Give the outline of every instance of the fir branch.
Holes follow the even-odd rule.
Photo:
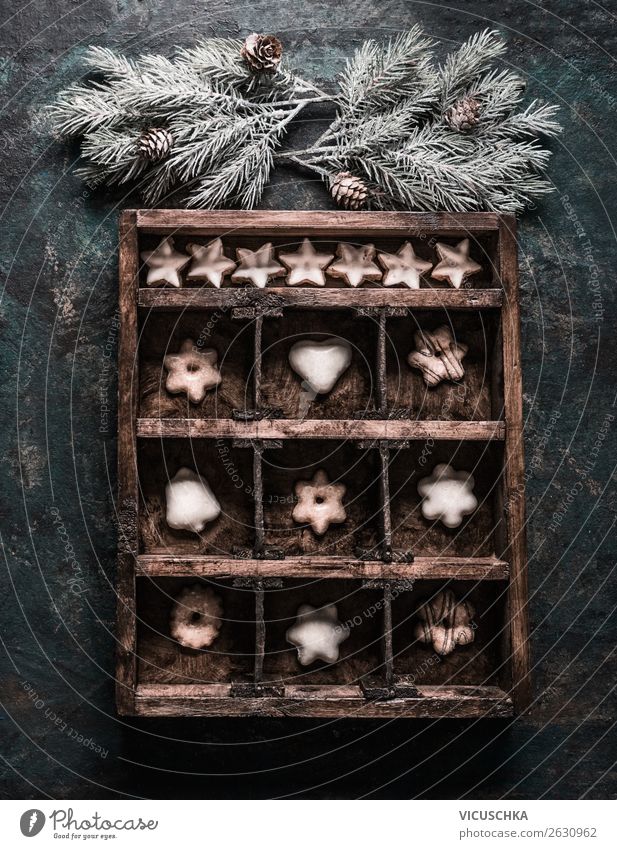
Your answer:
[[[522,112],[510,115],[499,124],[487,128],[485,134],[490,136],[496,140],[506,137],[513,137],[538,136],[553,137],[562,132],[562,126],[554,119],[559,111],[559,107],[547,104],[542,104],[537,100],[533,100]]]
[[[372,40],[366,41],[347,64],[339,80],[340,92],[337,99],[344,113],[351,115],[363,114],[369,110],[378,111],[391,109],[399,100],[421,97],[427,102],[432,99],[432,89],[436,79],[431,69],[427,54],[433,43],[430,39],[424,37],[420,26],[415,26],[410,31],[401,34],[383,46]]]
[[[369,40],[356,53],[341,76],[339,93],[333,99],[311,83],[278,68],[272,75],[251,70],[241,57],[241,40],[211,38],[171,59],[153,54],[130,59],[105,48],[92,48],[87,57],[88,66],[105,78],[87,85],[75,85],[60,94],[52,109],[56,128],[63,135],[82,135],[84,164],[77,172],[91,184],[113,184],[138,179],[148,202],[156,202],[178,188],[192,186],[189,205],[212,207],[234,202],[252,208],[259,200],[287,126],[308,103],[333,100],[339,112],[327,131],[305,151],[278,152],[276,158],[310,169],[327,182],[341,171],[349,171],[367,184],[371,207],[457,211],[493,208],[517,212],[552,188],[544,176],[550,154],[536,139],[557,134],[556,108],[534,101],[520,110],[525,84],[512,71],[490,68],[505,48],[495,32],[486,31],[471,37],[435,71],[430,42],[417,26],[382,45]],[[137,142],[144,129],[167,128],[173,141],[164,161],[154,162],[139,154]],[[475,120],[459,126],[446,115],[448,108],[463,97],[478,102],[469,106]]]
[[[228,162],[225,166],[208,174],[200,179],[188,198],[188,206],[204,208],[215,208],[235,200],[244,208],[253,208],[259,201],[273,165],[272,149],[273,145],[272,139],[268,136],[250,145],[243,150],[242,156]]]
[[[123,80],[127,78],[139,76],[138,63],[134,60],[121,54],[116,53],[114,50],[101,46],[90,46],[85,57],[85,64],[94,71],[110,78]]]
[[[445,62],[439,69],[440,104],[443,111],[458,98],[463,95],[465,91],[477,78],[490,69],[491,63],[505,52],[505,44],[501,39],[496,31],[485,30],[475,34],[460,46],[458,50],[448,55]]]
[[[192,48],[178,51],[178,63],[196,72],[213,88],[224,93],[234,93],[241,97],[259,102],[276,100],[291,96],[299,81],[291,74],[287,73],[279,67],[274,74],[253,74],[241,55],[242,40],[225,38],[211,38],[203,41]]]

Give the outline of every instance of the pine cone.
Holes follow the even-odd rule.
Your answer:
[[[358,210],[364,207],[369,193],[365,183],[359,178],[346,171],[337,173],[330,181],[330,191],[333,198],[339,206],[349,210]]]
[[[453,130],[464,133],[472,130],[479,124],[480,118],[480,104],[475,98],[467,96],[456,102],[446,113],[446,121]]]
[[[147,159],[152,162],[156,162],[166,157],[172,149],[173,143],[173,137],[169,130],[162,128],[152,128],[143,132],[139,138],[137,144],[137,151],[140,156]]]
[[[252,71],[258,73],[262,72],[267,73],[272,73],[276,71],[281,59],[283,48],[282,44],[276,36],[269,34],[264,34],[252,33],[245,40],[241,49],[241,54]]]

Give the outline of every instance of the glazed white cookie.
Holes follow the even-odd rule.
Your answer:
[[[297,648],[298,661],[303,666],[309,665],[317,660],[321,660],[327,663],[334,663],[339,660],[340,646],[350,635],[349,627],[339,622],[336,605],[332,605],[316,608],[308,604],[304,604],[298,609],[296,623],[286,631],[286,640]]]
[[[272,243],[266,243],[255,251],[238,247],[236,251],[239,264],[237,269],[231,275],[232,280],[247,282],[259,288],[264,288],[270,279],[284,276],[286,272],[284,267],[274,259],[274,249]]]
[[[431,273],[432,278],[442,281],[446,281],[455,288],[459,289],[466,279],[482,270],[482,266],[469,257],[470,243],[469,239],[465,238],[454,247],[440,242],[436,243],[436,250],[440,260]]]
[[[194,243],[187,244],[187,250],[192,257],[192,262],[187,274],[187,281],[194,282],[194,281],[208,283],[217,288],[221,287],[224,277],[232,272],[236,268],[236,263],[225,255],[222,240],[219,238],[205,246]]]
[[[186,467],[182,467],[166,485],[166,523],[173,529],[201,533],[207,524],[215,520],[221,514],[221,507],[205,478]]]
[[[142,260],[148,267],[146,282],[148,286],[159,286],[170,285],[177,288],[182,286],[182,279],[179,272],[190,262],[190,257],[175,250],[173,237],[167,235],[153,251],[142,251],[141,256]]]
[[[473,476],[465,471],[457,471],[448,464],[437,464],[430,476],[420,479],[417,488],[419,494],[422,498],[421,509],[424,517],[430,521],[439,520],[448,528],[457,528],[462,522],[464,517],[474,512],[477,507],[477,499],[473,493],[474,481]]]
[[[175,599],[170,616],[170,631],[172,638],[183,646],[193,649],[201,649],[210,646],[218,636],[222,623],[223,609],[222,600],[211,588],[197,584],[183,589]]]
[[[292,253],[279,253],[278,258],[288,270],[286,285],[293,286],[305,284],[323,287],[326,283],[325,270],[334,258],[334,254],[318,253],[308,238],[305,238],[297,251]]]
[[[296,343],[290,348],[288,356],[289,362],[294,371],[301,377],[316,394],[326,394],[332,390],[340,377],[348,368],[352,360],[352,349],[350,343],[337,337],[329,337],[322,341],[302,340]]]
[[[356,247],[347,243],[339,243],[336,252],[338,259],[328,267],[328,271],[332,276],[343,279],[350,287],[357,287],[366,281],[376,281],[381,279],[382,273],[374,261],[376,252],[373,244],[367,244]]]
[[[385,287],[402,285],[412,289],[420,289],[420,276],[432,268],[432,263],[417,257],[410,242],[406,241],[396,254],[382,252],[378,253],[378,261],[385,272],[382,283]]]
[[[342,501],[346,491],[346,486],[341,483],[330,483],[326,471],[320,468],[310,481],[297,481],[294,490],[298,500],[291,517],[298,523],[310,525],[315,534],[320,535],[325,534],[331,524],[340,524],[346,520],[346,511]]]
[[[218,353],[214,348],[198,349],[190,337],[183,342],[178,352],[164,357],[163,364],[168,373],[166,381],[166,390],[172,394],[178,394],[185,393],[190,401],[195,404],[201,403],[206,395],[207,391],[219,385],[222,379],[217,364]]]

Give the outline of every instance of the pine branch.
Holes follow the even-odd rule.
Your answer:
[[[454,102],[481,75],[490,69],[491,63],[505,52],[505,44],[501,39],[496,31],[486,30],[475,34],[460,46],[458,50],[448,56],[445,62],[439,69],[440,104],[443,110]]]
[[[431,89],[436,81],[426,54],[434,42],[424,37],[420,27],[416,26],[408,32],[401,34],[383,46],[372,40],[366,41],[347,64],[339,80],[340,93],[337,98],[344,114],[353,115],[363,114],[369,110],[378,111],[391,109],[400,100],[422,97],[427,103],[432,97]]]
[[[214,89],[224,93],[234,93],[238,96],[258,102],[267,102],[291,96],[298,82],[295,77],[280,68],[273,74],[253,74],[241,56],[242,39],[210,38],[192,48],[181,50],[178,54],[178,63],[195,72]]]
[[[148,202],[157,202],[171,191],[191,185],[189,205],[215,207],[232,201],[251,208],[260,200],[286,127],[308,103],[332,100],[339,112],[327,131],[305,151],[278,152],[276,157],[310,169],[327,182],[344,170],[366,183],[371,207],[458,211],[495,208],[516,212],[552,188],[543,175],[550,155],[536,139],[559,133],[555,107],[534,101],[521,110],[524,82],[512,71],[490,68],[505,48],[495,32],[485,31],[470,38],[435,70],[430,40],[416,27],[381,45],[370,39],[357,51],[340,77],[340,91],[333,99],[311,83],[277,68],[271,75],[250,69],[241,56],[241,40],[211,38],[171,59],[153,54],[130,59],[105,48],[91,48],[86,62],[105,79],[85,85],[75,85],[60,94],[51,111],[60,134],[83,136],[82,151],[85,163],[77,172],[92,185],[139,180]],[[139,151],[138,140],[143,131],[158,128],[169,131],[164,160],[153,163]],[[447,109],[461,99],[454,116]]]
[[[90,46],[85,58],[85,64],[94,71],[104,75],[112,79],[118,79],[122,80],[139,75],[138,63],[134,60],[121,54],[116,53],[114,50],[101,46]]]
[[[244,149],[243,155],[229,162],[223,167],[208,174],[200,179],[188,199],[188,206],[204,208],[216,208],[227,203],[235,201],[243,208],[252,209],[260,199],[269,176],[273,163],[272,151],[273,143],[270,137],[265,137]]]
[[[511,115],[497,125],[487,128],[486,133],[496,140],[506,137],[542,136],[553,137],[561,133],[563,128],[554,118],[560,110],[556,105],[540,104],[538,100],[534,100],[522,112]]]

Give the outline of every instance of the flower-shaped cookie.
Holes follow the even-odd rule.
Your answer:
[[[163,363],[168,373],[166,384],[166,390],[172,394],[185,393],[190,401],[195,404],[202,403],[207,391],[219,385],[222,379],[217,366],[217,351],[213,348],[200,350],[191,339],[186,339],[182,344],[178,353],[165,356]]]
[[[321,660],[327,663],[335,663],[339,658],[339,645],[348,638],[350,633],[349,628],[338,620],[337,609],[335,605],[328,605],[317,609],[311,605],[305,604],[298,609],[296,623],[286,631],[286,640],[297,648],[298,660],[301,665],[306,666],[317,660]]]
[[[334,254],[326,254],[317,252],[308,238],[305,238],[301,246],[295,253],[279,253],[279,259],[289,271],[286,284],[292,286],[307,284],[323,287],[326,283],[324,270],[334,258]]]
[[[168,526],[176,530],[182,530],[200,533],[208,523],[213,521],[221,514],[221,507],[205,478],[188,468],[182,467],[166,485],[166,519]]]
[[[477,506],[477,499],[473,493],[474,479],[472,475],[464,471],[457,471],[447,464],[437,464],[431,475],[420,480],[417,487],[419,495],[423,498],[421,508],[425,518],[429,520],[440,520],[447,528],[456,528],[462,523],[463,517],[474,512]]]
[[[432,644],[434,650],[438,655],[445,656],[453,652],[457,645],[468,645],[474,641],[475,631],[472,622],[475,611],[473,606],[467,601],[458,602],[452,590],[444,590],[420,608],[417,615],[420,621],[415,624],[414,635],[417,639],[426,644]]]
[[[327,269],[332,276],[344,279],[347,285],[355,288],[361,285],[364,281],[381,280],[382,273],[374,261],[376,251],[373,244],[368,244],[355,247],[347,243],[339,243],[336,251],[338,259]]]
[[[318,535],[324,535],[331,524],[338,524],[346,521],[346,512],[342,502],[347,487],[341,483],[330,483],[326,471],[320,468],[315,474],[311,481],[297,481],[294,488],[298,501],[292,513],[294,521],[304,524],[309,524],[314,532]]]
[[[181,287],[182,283],[180,272],[189,261],[190,257],[175,250],[173,237],[169,236],[164,238],[153,251],[145,251],[141,253],[141,257],[148,267],[146,282],[148,286],[170,285],[174,287]]]
[[[222,239],[218,238],[205,246],[193,243],[187,244],[187,250],[191,255],[193,259],[187,275],[187,281],[199,281],[210,284],[217,288],[221,287],[224,276],[230,273],[237,266],[234,261],[224,255]]]
[[[432,263],[417,257],[410,242],[406,241],[396,254],[382,252],[378,254],[378,261],[385,271],[382,283],[386,286],[403,285],[415,289],[420,288],[420,275],[432,269]]]
[[[416,349],[408,355],[407,360],[410,366],[422,371],[425,383],[429,386],[434,386],[447,379],[454,381],[462,379],[464,375],[464,369],[461,362],[469,348],[464,344],[455,342],[449,326],[444,325],[431,332],[427,331],[415,332],[414,337]]]
[[[446,281],[456,289],[460,288],[464,281],[469,277],[481,271],[483,267],[469,257],[470,242],[467,238],[459,242],[456,247],[438,242],[436,248],[440,261],[432,271],[432,278],[442,281]]]
[[[238,268],[230,275],[233,281],[246,281],[259,288],[264,288],[271,277],[280,277],[285,275],[285,268],[274,259],[274,249],[272,243],[266,243],[255,251],[243,248],[237,248],[236,252],[239,263]]]

